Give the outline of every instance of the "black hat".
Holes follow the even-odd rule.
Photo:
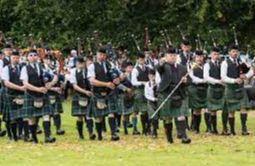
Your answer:
[[[20,55],[18,50],[13,50],[12,53],[13,56],[19,56]]]
[[[172,47],[168,48],[169,49],[165,52],[168,54],[176,54],[177,52],[176,53],[176,48],[175,47]]]
[[[220,52],[220,49],[217,47],[213,47],[211,51],[214,52]]]
[[[234,50],[238,50],[238,46],[234,44],[231,44],[228,49],[230,51],[234,49]]]
[[[126,62],[125,64],[126,68],[128,66],[133,66],[133,63],[131,62]]]
[[[143,52],[139,51],[137,54],[138,58],[145,58],[145,54]]]
[[[100,47],[98,51],[99,53],[106,54],[106,48],[104,47]]]
[[[30,50],[28,55],[33,54],[33,55],[37,55],[37,51],[34,49],[32,49]]]
[[[184,40],[183,39],[182,44],[187,46],[191,45],[189,41],[188,40]]]
[[[203,56],[204,54],[202,50],[198,50],[194,53],[198,56]]]
[[[80,63],[84,63],[85,62],[84,57],[80,56],[77,57],[77,62]]]

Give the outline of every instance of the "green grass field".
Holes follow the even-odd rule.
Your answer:
[[[175,139],[175,144],[169,145],[166,143],[163,131],[161,126],[159,139],[154,140],[149,137],[140,136],[136,137],[131,135],[127,136],[123,136],[122,130],[120,133],[121,141],[117,142],[109,142],[109,135],[104,135],[104,141],[100,142],[96,141],[89,141],[87,135],[86,139],[82,141],[78,140],[77,134],[75,128],[75,118],[71,117],[70,108],[70,102],[64,103],[65,112],[62,117],[63,128],[67,133],[63,136],[56,136],[57,140],[56,144],[43,144],[43,135],[39,136],[41,143],[37,145],[33,145],[29,143],[24,143],[21,141],[17,143],[8,141],[7,138],[0,138],[0,166],[39,166],[46,165],[63,166],[96,165],[126,166],[135,165],[142,166],[157,165],[198,166],[209,165],[218,166],[229,165],[233,166],[248,165],[255,165],[255,137],[254,133],[255,129],[255,113],[250,113],[248,124],[251,135],[246,137],[240,136],[239,123],[239,115],[238,116],[236,124],[238,133],[238,136],[232,137],[214,136],[203,133],[199,135],[196,135],[190,132],[189,134],[192,139],[192,144],[188,145],[182,145],[179,140]],[[55,128],[52,127],[52,132],[55,133]],[[204,127],[204,123],[202,121],[202,127]],[[218,118],[219,123],[220,125],[220,118]],[[218,130],[221,131],[221,126]]]

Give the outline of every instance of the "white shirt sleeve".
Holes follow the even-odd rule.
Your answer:
[[[198,77],[194,76],[194,73],[192,69],[189,74],[189,75],[191,78],[193,83],[197,84],[201,83],[205,83],[206,82],[205,79],[202,79]]]
[[[149,82],[148,81],[145,85],[144,91],[144,95],[146,98],[147,99],[151,101],[155,101],[157,99],[155,98],[153,93],[154,93],[152,88],[149,86]]]
[[[1,76],[3,68],[3,62],[4,61],[0,60],[0,79],[1,81]]]
[[[138,74],[139,74],[137,69],[135,67],[132,71],[131,78],[131,82],[133,86],[139,86],[143,84],[137,80]]]
[[[161,78],[159,73],[158,72],[157,70],[155,76],[155,81],[157,85],[159,85],[161,81]]]
[[[254,75],[254,71],[253,67],[251,67],[248,72],[248,73],[245,74],[246,78],[248,79],[252,77]]]
[[[71,70],[70,73],[70,80],[69,80],[71,84],[77,84],[76,73],[76,68],[75,68]]]
[[[210,67],[209,63],[206,63],[204,66],[204,78],[208,83],[213,84],[219,84],[220,82],[221,81],[212,77],[210,77],[209,70],[210,72]]]
[[[28,81],[27,67],[25,66],[23,66],[21,70],[20,80],[24,81]]]
[[[227,77],[227,70],[228,66],[226,61],[223,61],[221,65],[221,77],[225,83],[235,84],[233,83],[235,83],[235,79]]]
[[[9,81],[10,80],[9,75],[9,67],[7,66],[5,66],[2,71],[2,75],[0,76],[2,76],[2,80],[7,81]]]
[[[95,68],[94,64],[90,64],[88,67],[88,71],[87,76],[90,80],[91,77],[95,77],[96,76],[95,72]]]

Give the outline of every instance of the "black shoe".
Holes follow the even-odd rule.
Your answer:
[[[53,143],[57,140],[56,139],[51,137],[47,137],[46,139],[45,137],[45,143]]]
[[[120,137],[119,136],[114,134],[114,135],[111,136],[111,141],[116,141],[120,140]]]
[[[251,134],[247,131],[243,131],[242,134],[243,136],[247,136]]]
[[[119,133],[119,128],[116,128],[116,132]]]
[[[221,135],[225,136],[229,136],[231,134],[227,131],[229,130],[223,130],[221,134]]]
[[[133,131],[133,135],[139,135],[142,134],[138,131]]]
[[[172,136],[168,136],[167,138],[167,142],[170,144],[171,144],[175,141],[173,141],[173,137]]]
[[[39,129],[35,132],[38,134],[42,134],[42,131],[43,130]]]
[[[95,134],[91,134],[89,137],[90,140],[95,140],[96,139],[96,135]]]
[[[190,144],[191,143],[191,139],[189,138],[182,138],[182,139],[181,143],[184,144]]]
[[[102,134],[101,136],[99,135],[98,135],[98,140],[101,141],[103,140]]]
[[[217,130],[213,130],[212,129],[211,134],[216,135],[218,135],[218,131]]]
[[[178,133],[177,134],[177,138],[180,139],[182,138],[182,135]]]
[[[56,131],[56,134],[59,135],[64,135],[65,133],[65,131],[61,129],[60,129]]]
[[[231,136],[235,136],[236,134],[234,131],[230,133]]]
[[[2,130],[1,132],[0,130],[0,137],[4,137],[6,134],[6,130]]]

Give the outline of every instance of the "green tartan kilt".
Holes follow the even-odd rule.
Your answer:
[[[235,91],[238,89],[233,85],[228,84],[227,86],[226,84],[225,97],[226,105],[228,112],[233,112],[238,111],[242,108],[247,109],[251,108],[251,106],[246,92],[244,87],[241,87],[240,90],[240,94],[242,94],[242,97],[240,98],[235,98]]]
[[[72,116],[84,116],[91,117],[92,115],[92,100],[90,99],[88,99],[88,103],[87,107],[81,107],[79,104],[79,94],[75,93],[73,94],[72,103]]]
[[[5,96],[4,98],[5,90],[2,86],[0,89],[0,116],[2,114],[4,107],[4,100]]]
[[[15,98],[15,96],[13,96],[6,94],[5,103],[3,111],[3,117],[4,121],[13,121],[19,119],[17,118],[21,118],[22,109],[23,105],[18,105],[14,102],[13,101]]]
[[[162,119],[168,118],[171,117],[173,118],[183,116],[189,116],[190,114],[188,106],[188,99],[187,97],[183,99],[182,98],[182,103],[180,107],[178,108],[172,108],[171,103],[171,98],[168,100],[167,101],[161,109],[160,108],[159,114],[159,118]],[[167,98],[168,94],[159,94],[158,99],[159,99],[158,104],[158,106]]]
[[[147,103],[148,110],[148,114],[149,118],[152,117],[152,116],[155,112],[158,106],[158,103],[157,102],[153,102],[148,100]],[[159,117],[159,115],[157,114],[152,118],[155,120],[157,120]]]
[[[109,112],[107,113],[112,113],[121,114],[124,107],[123,99],[123,95],[119,95],[115,93],[109,96],[108,97],[108,108]]]
[[[189,108],[194,109],[198,109],[207,108],[207,89],[203,91],[199,90],[197,86],[193,85],[190,85],[188,88],[188,92],[189,96],[188,94],[189,99],[188,100],[189,104]]]
[[[24,103],[23,108],[21,114],[21,118],[26,118],[41,117],[45,115],[53,115],[52,107],[50,105],[49,99],[47,94],[43,95],[43,104],[42,108],[35,108],[33,105],[34,100],[36,99],[35,97],[30,95],[30,94],[26,92],[25,95],[24,99]]]
[[[52,93],[48,94],[51,95],[55,96],[55,101],[56,99],[55,103],[49,105],[52,107],[52,110],[54,114],[58,114],[63,113],[63,108],[62,101],[60,95],[59,95],[56,93]]]
[[[144,89],[140,88],[136,88],[138,89],[135,89],[135,96],[134,105],[134,109],[136,112],[140,112],[142,113],[147,112],[147,101],[144,95]]]
[[[219,110],[223,110],[224,104],[224,90],[223,86],[222,88],[215,88],[211,86],[209,86],[207,94],[207,105],[208,111],[214,112]],[[222,97],[218,99],[217,97],[217,100],[214,96],[213,98],[213,94],[214,92],[212,91],[219,91],[221,90],[223,94],[222,93]]]
[[[102,98],[98,98],[94,96],[93,95],[92,103],[91,101],[92,109],[92,116],[96,118],[107,116],[109,113],[109,108],[108,104],[109,105],[107,97]],[[108,106],[104,109],[98,109],[96,105],[97,101],[98,100],[104,100],[107,105]]]

